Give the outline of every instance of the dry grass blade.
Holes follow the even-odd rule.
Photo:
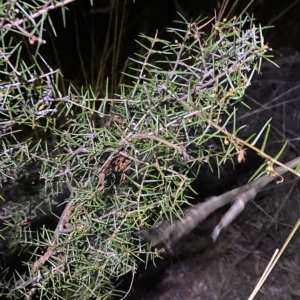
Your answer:
[[[284,244],[279,251],[277,248],[273,256],[264,272],[256,286],[252,293],[248,299],[249,300],[253,300],[256,295],[262,286],[265,281],[268,277],[270,273],[273,269],[284,251],[290,242],[292,238],[298,229],[300,225],[300,217],[297,222],[287,238]]]

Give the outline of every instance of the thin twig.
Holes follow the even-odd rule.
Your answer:
[[[38,261],[35,262],[32,268],[32,272],[33,272],[37,271],[40,265],[45,263],[55,252],[55,246],[58,241],[58,237],[60,233],[69,232],[73,229],[67,228],[65,228],[65,226],[68,222],[71,212],[74,208],[75,201],[71,200],[72,201],[69,201],[60,217],[59,221],[53,235],[50,246],[49,247],[43,256],[40,257]],[[68,179],[66,179],[66,183],[68,187],[71,194],[72,196],[72,187]]]
[[[139,86],[139,83],[142,77],[143,77],[143,73],[146,66],[148,62],[149,58],[152,53],[152,50],[156,42],[158,34],[158,33],[157,29],[156,32],[151,44],[150,49],[149,49],[146,57],[143,63],[139,76],[138,80],[135,84],[133,91],[131,94],[131,98],[133,98]]]
[[[24,22],[29,20],[30,19],[34,19],[40,16],[45,13],[47,13],[52,10],[57,9],[57,8],[66,6],[66,5],[75,1],[77,0],[63,0],[65,1],[58,2],[54,4],[44,7],[36,12],[32,14],[27,18],[24,18],[19,20],[15,22],[12,22],[3,26],[2,28],[6,29],[9,28],[23,24]]]

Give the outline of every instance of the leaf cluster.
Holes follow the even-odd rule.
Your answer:
[[[14,39],[8,37],[16,31],[17,26],[2,25],[0,62],[2,66],[0,88],[1,98],[0,121],[1,144],[0,148],[1,204],[1,228],[6,248],[0,252],[30,251],[31,255],[27,271],[11,275],[4,270],[0,293],[14,299],[37,294],[40,298],[77,299],[106,299],[117,293],[115,282],[123,275],[131,271],[133,278],[142,254],[146,254],[146,260],[152,259],[161,254],[159,250],[152,251],[137,237],[132,234],[141,228],[149,227],[165,218],[169,220],[182,217],[182,206],[189,204],[189,192],[193,179],[199,175],[202,166],[216,158],[218,165],[242,152],[244,147],[232,137],[238,131],[234,128],[230,140],[224,128],[235,116],[234,106],[242,97],[268,48],[264,43],[260,27],[255,27],[252,19],[247,16],[242,19],[234,19],[222,22],[200,20],[192,23],[183,20],[186,29],[170,28],[171,41],[143,36],[145,54],[133,60],[135,67],[130,74],[133,84],[121,86],[121,95],[112,100],[107,96],[101,99],[91,90],[79,90],[71,86],[65,96],[59,89],[60,72],[52,69],[39,54],[39,47],[35,47],[35,53],[28,61],[22,57],[22,41],[16,44]],[[29,40],[33,44],[41,42],[44,15],[36,24],[32,16],[34,9],[23,5],[24,19],[19,34],[29,27],[27,22],[32,22]],[[58,217],[55,231],[45,227],[36,234],[29,225],[34,220],[52,214],[60,204],[63,211]],[[208,146],[216,138],[222,150],[216,153]],[[32,188],[32,193],[21,193],[22,184]],[[152,55],[159,55],[161,59],[151,63]]]

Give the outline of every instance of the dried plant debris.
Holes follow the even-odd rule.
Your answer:
[[[252,190],[248,197],[250,201],[245,207],[244,211],[218,238],[215,243],[211,242],[210,235],[216,223],[211,228],[210,232],[202,231],[200,212],[207,210],[215,211],[217,207],[210,207],[209,202],[212,198],[187,210],[185,216],[171,225],[167,220],[150,229],[141,230],[138,234],[153,245],[160,247],[177,247],[176,255],[138,274],[128,299],[156,299],[160,300],[175,299],[247,299],[261,276],[276,248],[280,248],[291,229],[300,216],[300,186],[298,177],[293,174],[286,174],[283,182],[276,184],[277,179],[267,185],[274,177],[264,176],[250,183],[241,186],[216,198],[223,200],[231,193],[231,201]],[[238,112],[238,126],[247,125],[240,133],[245,136],[249,133],[260,129],[268,119],[272,118],[272,128],[265,151],[269,154],[276,155],[284,142],[288,142],[287,148],[280,159],[284,161],[290,161],[290,167],[296,167],[300,153],[300,75],[300,53],[284,50],[276,55],[275,61],[280,68],[267,64],[262,67],[262,75],[255,77],[243,101],[253,109],[241,107]],[[300,299],[300,234],[296,233],[293,239],[255,299]],[[215,238],[224,225],[212,232]],[[217,211],[214,215],[220,220],[222,212]],[[284,171],[280,168],[276,170],[280,175]],[[155,276],[160,279],[154,281]],[[205,212],[205,217],[210,213]]]
[[[167,245],[173,243],[183,236],[187,234],[192,230],[202,221],[219,208],[230,202],[234,202],[229,211],[224,216],[214,230],[212,234],[213,241],[219,236],[221,230],[229,225],[235,218],[238,214],[242,212],[247,202],[254,199],[257,193],[271,181],[275,178],[268,175],[265,175],[252,182],[225,193],[219,196],[210,198],[202,203],[193,206],[185,211],[184,218],[176,220],[172,223],[165,221],[162,222],[153,228],[139,231],[137,234],[143,238],[154,246],[163,243]],[[300,157],[298,157],[285,165],[292,169],[300,163]],[[276,174],[280,176],[289,170],[283,167],[276,168]]]

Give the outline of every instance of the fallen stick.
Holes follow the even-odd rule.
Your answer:
[[[201,222],[207,218],[208,216],[219,208],[230,202],[234,202],[234,203],[215,228],[212,234],[212,238],[215,240],[218,236],[221,230],[229,225],[235,218],[238,214],[242,212],[247,202],[255,198],[256,194],[270,182],[287,172],[289,170],[284,167],[276,167],[275,172],[276,176],[271,176],[265,175],[251,182],[227,192],[219,196],[212,197],[201,203],[193,206],[185,210],[184,216],[180,219],[174,220],[172,224],[167,220],[162,221],[152,228],[147,229],[143,229],[135,233],[138,236],[142,237],[147,242],[154,246],[162,243],[167,246],[171,245],[174,242],[190,232]],[[295,168],[300,162],[300,156],[285,164],[289,168]]]

